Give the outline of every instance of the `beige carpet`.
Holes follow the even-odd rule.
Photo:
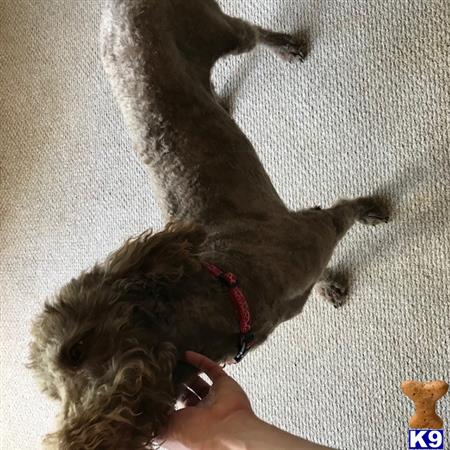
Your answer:
[[[397,450],[406,448],[407,419],[413,409],[398,387],[407,378],[450,380],[450,270],[449,118],[450,100],[450,4],[448,0],[222,0],[226,11],[281,30],[308,30],[312,40],[311,54],[303,65],[284,65],[264,50],[220,63],[216,75],[218,88],[235,95],[235,117],[255,145],[280,194],[290,206],[328,205],[340,197],[380,192],[389,194],[395,205],[392,224],[378,228],[355,227],[341,245],[333,262],[351,271],[352,287],[348,304],[338,311],[314,296],[301,316],[280,327],[267,344],[230,371],[247,389],[258,415],[292,432],[341,449]],[[26,368],[29,323],[45,297],[81,270],[108,253],[130,235],[162,223],[148,184],[146,173],[131,150],[129,140],[98,61],[97,42],[100,0],[0,0],[0,186],[1,406],[0,429],[1,449],[38,450],[41,436],[52,427],[55,406],[40,395]],[[440,413],[450,424],[450,395],[438,405]]]

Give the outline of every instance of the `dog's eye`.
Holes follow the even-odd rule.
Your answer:
[[[68,355],[71,363],[76,366],[80,364],[83,360],[85,354],[84,341],[85,340],[81,339],[69,349]]]

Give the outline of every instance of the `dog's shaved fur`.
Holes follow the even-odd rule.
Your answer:
[[[130,450],[151,448],[163,430],[183,386],[195,373],[195,369],[183,362],[184,351],[192,349],[222,363],[236,354],[239,337],[238,321],[227,291],[202,268],[202,262],[210,262],[236,274],[248,299],[256,345],[261,344],[279,323],[299,314],[314,285],[319,282],[320,292],[337,306],[344,292],[326,269],[335,247],[355,221],[376,225],[387,220],[387,210],[378,199],[369,197],[340,202],[330,209],[288,210],[274,189],[250,142],[218,101],[209,78],[215,61],[224,55],[249,51],[258,44],[263,44],[287,61],[300,60],[304,57],[304,43],[287,34],[269,31],[224,14],[213,0],[107,0],[101,27],[102,60],[116,98],[131,132],[135,148],[149,170],[154,188],[168,223],[164,230],[154,234],[148,231],[127,242],[103,262],[69,282],[46,306],[33,325],[30,363],[44,391],[63,404],[58,431],[48,437],[48,442],[63,450]]]

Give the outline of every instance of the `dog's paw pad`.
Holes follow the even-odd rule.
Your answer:
[[[390,222],[389,221],[389,217],[388,215],[376,214],[368,214],[361,219],[359,220],[362,224],[375,226],[376,225],[386,223]]]
[[[318,284],[317,289],[318,293],[326,300],[330,303],[336,308],[341,307],[345,303],[346,297],[348,293],[348,288],[344,285],[336,281],[323,281]]]
[[[287,62],[291,63],[297,61],[301,62],[305,59],[306,55],[306,44],[303,42],[292,37],[289,41],[277,48],[276,52],[280,58]]]
[[[372,204],[367,206],[361,214],[358,220],[362,224],[375,226],[376,225],[389,222],[390,216],[389,212],[389,208],[380,201],[375,199],[371,202]]]

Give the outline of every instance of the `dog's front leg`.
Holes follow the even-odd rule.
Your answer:
[[[339,241],[356,221],[366,225],[376,225],[382,223],[387,223],[389,219],[389,212],[387,207],[381,199],[376,197],[362,197],[352,200],[343,200],[339,202],[331,208],[323,211],[326,214],[330,215],[336,230],[336,237]]]
[[[388,208],[381,199],[374,197],[365,197],[352,200],[344,200],[337,203],[334,207],[321,211],[330,218],[334,226],[336,243],[342,238],[355,222],[359,222],[368,225],[375,225],[388,222],[389,218]],[[337,273],[328,268],[325,269],[315,286],[316,291],[336,308],[342,306],[348,291],[348,282],[345,275]]]
[[[284,60],[288,62],[301,61],[305,58],[307,50],[307,45],[306,40],[291,34],[282,33],[276,32],[259,27],[257,27],[259,42],[267,47]]]
[[[272,31],[256,25],[251,24],[238,18],[228,17],[228,21],[234,30],[238,44],[232,53],[236,54],[250,51],[258,44],[266,46],[285,61],[292,62],[296,60],[301,61],[305,58],[307,51],[307,44],[305,39],[291,34]]]

